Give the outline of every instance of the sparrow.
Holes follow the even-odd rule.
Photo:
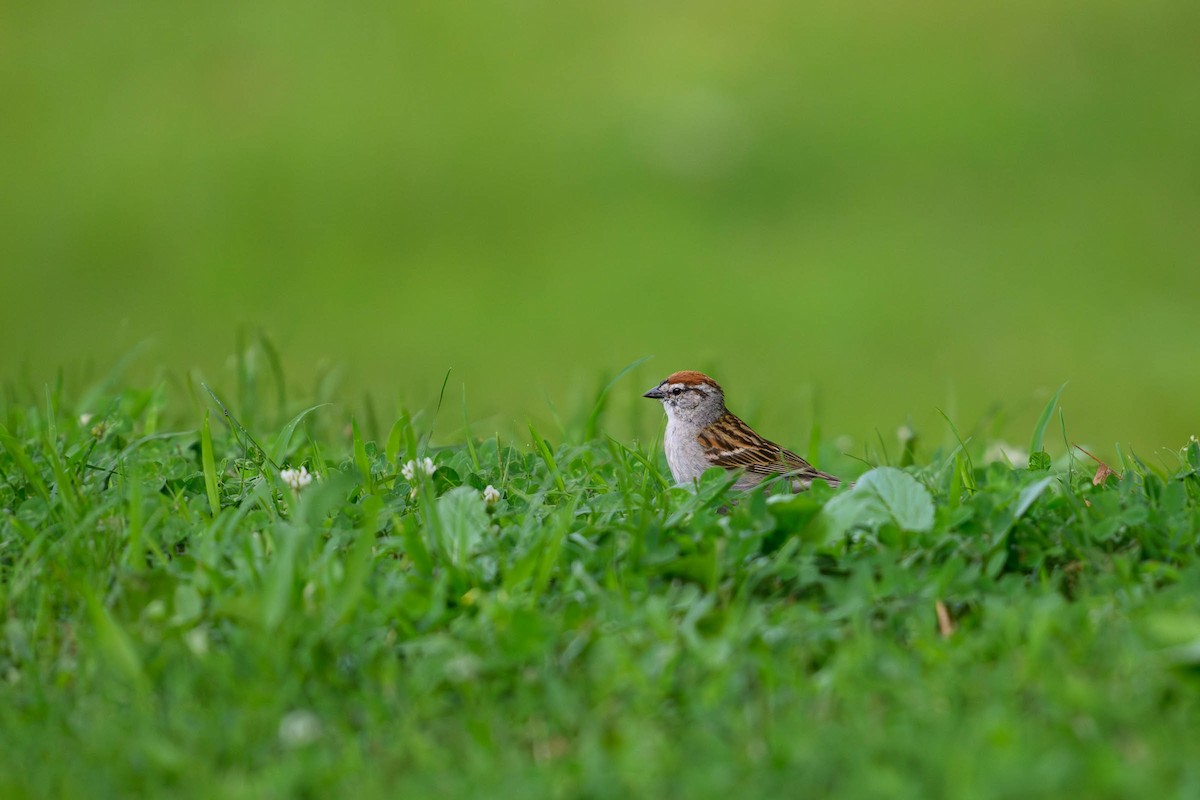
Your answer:
[[[840,479],[816,469],[800,456],[762,437],[726,408],[723,390],[713,379],[698,371],[680,371],[672,374],[642,396],[661,401],[667,416],[664,449],[671,473],[677,484],[689,483],[709,468],[718,467],[742,473],[733,486],[737,489],[748,489],[772,477],[787,477],[794,491],[806,490],[814,479],[819,479],[836,488]]]

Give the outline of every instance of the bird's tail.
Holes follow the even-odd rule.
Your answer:
[[[814,480],[820,480],[825,482],[832,488],[838,488],[843,481],[835,476],[820,471],[810,467],[809,469],[797,472],[790,475],[794,491],[803,491],[809,488]]]

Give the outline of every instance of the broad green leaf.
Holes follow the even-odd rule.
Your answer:
[[[439,520],[442,527],[443,546],[451,561],[461,567],[466,566],[470,554],[475,551],[488,527],[488,519],[485,503],[479,491],[469,487],[459,485],[438,498],[437,503]]]
[[[826,541],[854,527],[862,527],[873,530],[890,521],[901,529],[916,532],[925,532],[932,529],[934,520],[934,505],[928,491],[910,475],[894,467],[878,467],[861,476],[852,490],[834,497],[822,510],[821,517],[826,526]]]
[[[1039,450],[1031,453],[1029,457],[1029,469],[1035,471],[1046,471],[1050,469],[1051,465],[1051,458],[1047,452]]]
[[[1013,514],[1014,521],[1022,516],[1030,507],[1050,484],[1055,480],[1054,476],[1047,476],[1024,488],[1019,495]]]
[[[860,477],[854,490],[873,490],[893,521],[903,530],[924,532],[932,529],[934,518],[934,506],[930,494],[915,478],[899,469],[891,467],[878,467]]]

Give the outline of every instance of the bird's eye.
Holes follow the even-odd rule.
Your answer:
[[[681,387],[675,387],[671,390],[671,394],[678,396],[679,395],[684,391]]]

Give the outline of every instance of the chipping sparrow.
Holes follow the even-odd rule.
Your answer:
[[[814,479],[821,479],[836,488],[840,479],[817,470],[801,457],[760,436],[726,408],[722,388],[707,375],[696,371],[681,371],[673,374],[642,396],[647,398],[661,400],[667,416],[664,446],[669,467],[676,483],[687,483],[698,477],[707,469],[716,466],[745,472],[733,485],[740,490],[750,488],[773,476],[788,476],[794,491],[806,489]]]

